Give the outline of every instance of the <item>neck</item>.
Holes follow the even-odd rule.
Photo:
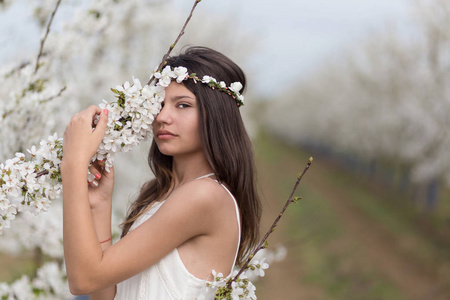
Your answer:
[[[212,169],[203,153],[195,153],[197,154],[186,155],[179,157],[173,157],[173,164],[174,184],[174,188],[181,184],[191,181],[199,177],[213,172]]]

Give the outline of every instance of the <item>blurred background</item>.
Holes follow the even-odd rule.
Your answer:
[[[284,260],[272,263],[265,276],[256,283],[258,299],[415,299],[450,299],[450,2],[445,0],[346,0],[336,1],[202,0],[175,53],[187,45],[203,45],[219,50],[237,62],[245,70],[248,80],[246,103],[242,110],[255,147],[259,184],[264,206],[261,232],[267,230],[283,206],[297,177],[312,155],[315,160],[296,194],[304,199],[290,207],[269,240],[271,249],[281,246],[288,250]],[[34,121],[14,123],[6,118],[0,119],[0,162],[12,157],[16,151],[23,151],[55,131],[61,134],[71,115],[88,105],[112,98],[109,89],[135,76],[145,82],[177,35],[194,1],[182,0],[104,0],[100,1],[68,0],[62,2],[46,44],[42,60],[45,65],[37,73],[54,96],[65,86],[61,94],[28,113]],[[36,60],[40,40],[56,1],[44,0],[0,0],[0,109],[10,104],[10,95],[16,86],[11,71]],[[61,261],[59,205],[55,203],[55,211],[33,219],[22,215],[0,238],[0,281],[12,282],[24,274],[34,274],[38,266],[49,260]],[[117,225],[140,186],[152,176],[146,166],[147,143],[133,152],[119,156],[116,168],[115,217]],[[37,241],[30,244],[28,236],[54,238],[52,250],[46,249]],[[27,102],[25,91],[17,106]]]

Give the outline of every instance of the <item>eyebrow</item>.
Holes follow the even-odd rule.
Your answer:
[[[197,100],[195,98],[188,95],[178,95],[180,96],[175,96],[170,98],[170,100],[174,101],[186,98],[193,100]]]
[[[172,100],[176,100],[185,98],[194,99],[192,100],[196,99],[188,95],[182,95],[180,96],[176,96],[171,98]]]

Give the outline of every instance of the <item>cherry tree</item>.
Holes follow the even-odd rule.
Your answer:
[[[439,0],[417,2],[412,8],[411,20],[407,31],[390,26],[380,33],[369,36],[351,49],[346,49],[340,56],[339,61],[328,60],[320,69],[302,83],[291,89],[278,101],[269,104],[266,121],[270,129],[295,143],[327,145],[339,151],[362,157],[366,160],[382,160],[395,167],[399,166],[410,173],[412,181],[420,185],[442,179],[450,186],[450,136],[448,132],[450,108],[449,72],[450,64],[450,5],[448,1]]]

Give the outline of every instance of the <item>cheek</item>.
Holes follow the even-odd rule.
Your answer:
[[[188,122],[189,126],[185,128],[188,129],[190,133],[189,135],[192,143],[198,144],[201,142],[200,135],[200,125],[198,121],[198,120],[197,116],[196,118],[190,118],[189,123]]]
[[[196,139],[200,139],[200,126],[199,121],[197,116],[195,119],[194,117],[192,121],[192,125],[191,129],[193,133],[194,132],[196,137],[198,138]]]

